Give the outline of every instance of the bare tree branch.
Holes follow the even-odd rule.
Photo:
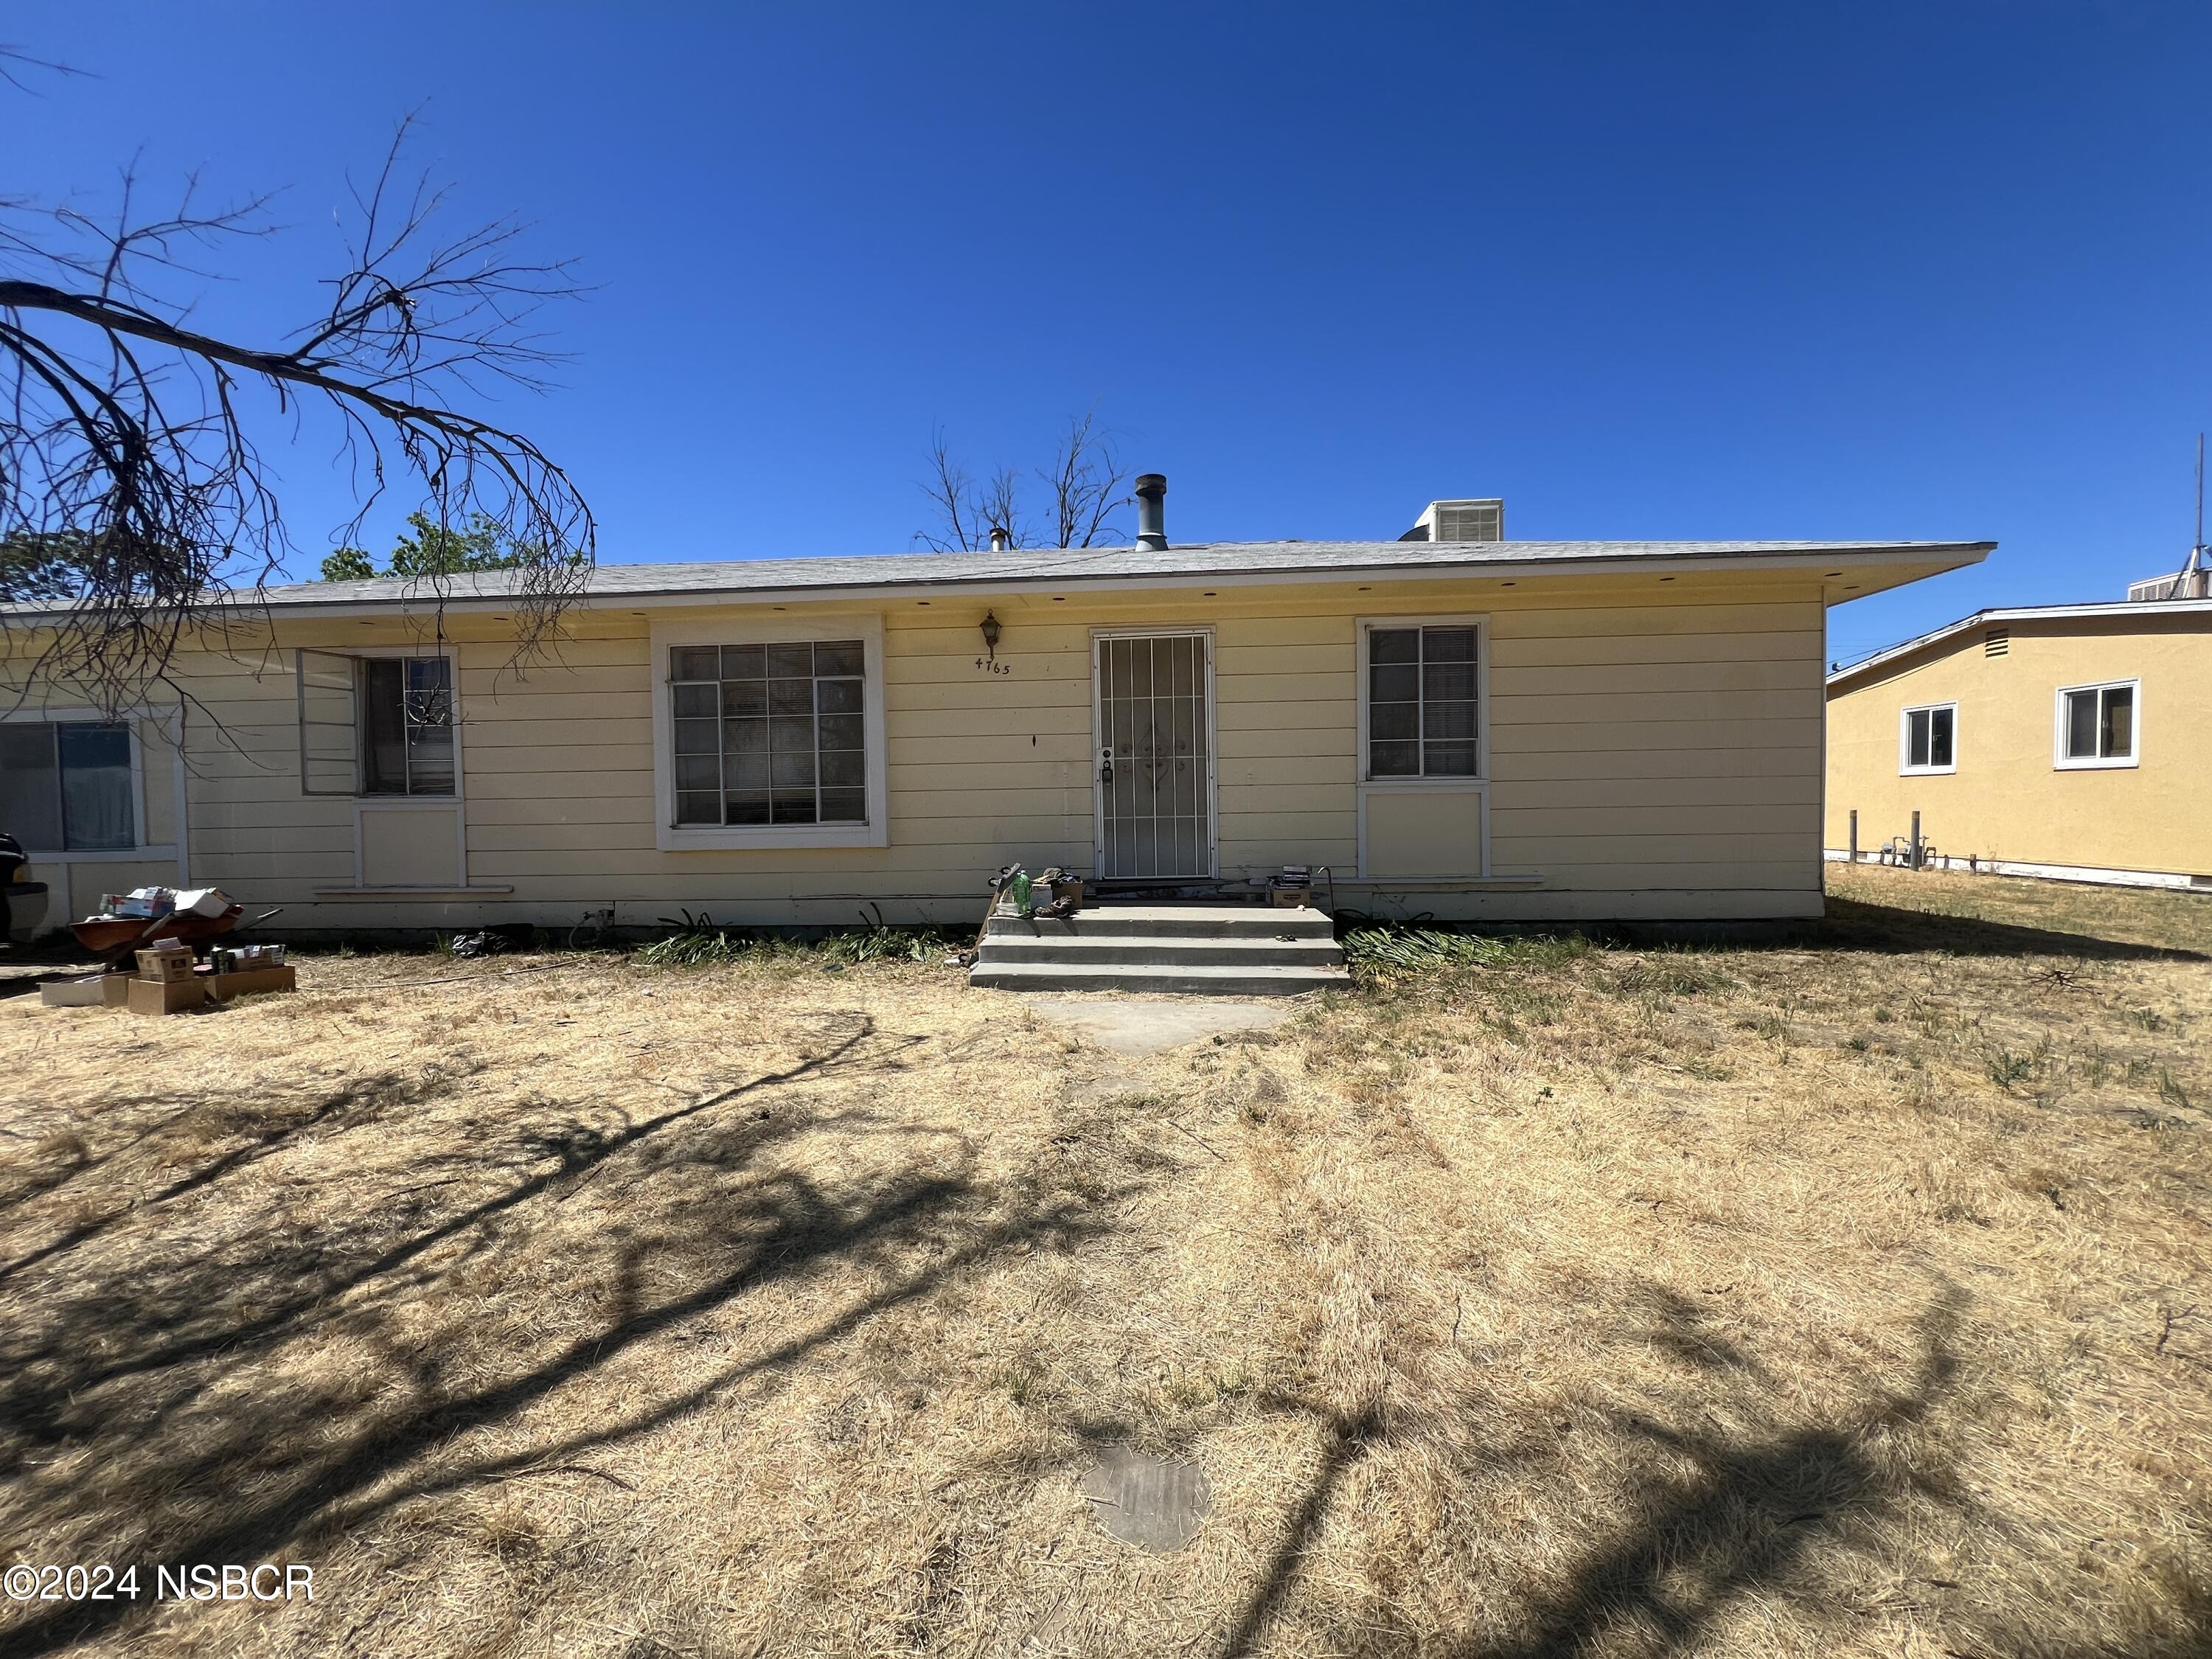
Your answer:
[[[986,545],[991,544],[991,532],[994,530],[1006,532],[1007,546],[1017,548],[1030,545],[1030,534],[1019,502],[1019,480],[1018,472],[1011,467],[1002,467],[994,472],[978,498],[983,521]]]
[[[1048,488],[1053,547],[1088,547],[1107,544],[1121,535],[1113,516],[1132,499],[1122,488],[1127,478],[1104,430],[1097,425],[1095,410],[1070,418],[1048,467],[1036,475]],[[941,429],[934,434],[928,456],[931,474],[920,486],[932,507],[933,526],[916,533],[915,542],[935,551],[975,550],[988,546],[993,527],[1005,528],[1014,548],[1036,544],[1020,502],[1019,474],[1011,467],[1000,467],[981,488],[951,455]]]
[[[84,76],[88,72],[70,66],[38,58],[10,45],[0,43],[0,79],[19,91],[30,92],[30,87],[22,72],[33,70],[46,72],[65,77]]]
[[[370,512],[402,479],[440,530],[488,525],[521,553],[514,602],[523,657],[542,649],[585,580],[595,553],[595,522],[568,473],[525,434],[465,407],[504,385],[543,391],[556,357],[529,325],[542,304],[577,294],[568,262],[533,263],[518,253],[523,227],[505,219],[442,241],[434,232],[446,192],[400,170],[412,117],[402,123],[371,186],[349,190],[353,228],[323,313],[286,341],[250,343],[187,325],[191,307],[160,291],[166,280],[208,275],[187,262],[192,251],[270,232],[267,197],[202,211],[192,177],[172,213],[140,216],[134,164],[112,217],[0,199],[0,571],[68,566],[76,578],[70,597],[33,617],[46,629],[35,666],[41,677],[69,683],[110,714],[141,702],[189,631],[257,596],[293,549],[252,429],[266,416],[323,421],[356,483],[356,514],[335,538],[350,542]],[[434,574],[420,582],[443,605],[448,578]]]
[[[1121,489],[1127,477],[1112,447],[1108,435],[1096,424],[1096,408],[1071,418],[1048,471],[1040,474],[1052,495],[1057,547],[1087,547],[1107,543],[1109,537],[1119,537],[1111,517],[1131,499]]]
[[[927,458],[931,474],[920,486],[931,505],[935,527],[916,532],[915,540],[934,552],[975,550],[987,544],[988,525],[981,521],[985,513],[971,477],[953,459],[941,429],[934,433]]]

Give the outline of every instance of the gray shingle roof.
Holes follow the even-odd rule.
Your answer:
[[[726,592],[732,594],[912,587],[1028,586],[1031,584],[1109,582],[1120,586],[1152,579],[1263,576],[1330,578],[1365,573],[1430,572],[1505,566],[1568,568],[1615,564],[1697,561],[1793,562],[1827,555],[1923,555],[1937,563],[1966,563],[1988,553],[1993,542],[1756,541],[1412,543],[1392,541],[1206,544],[1154,551],[1127,548],[904,555],[599,566],[589,574],[586,592],[599,599]],[[300,584],[268,590],[271,605],[396,605],[422,597],[422,583],[380,578],[364,581]],[[496,572],[450,578],[442,585],[447,599],[500,599],[515,592],[512,574]]]

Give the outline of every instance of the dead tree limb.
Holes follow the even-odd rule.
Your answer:
[[[541,650],[588,576],[597,538],[592,511],[568,472],[525,434],[474,409],[500,386],[541,392],[559,358],[531,325],[541,306],[577,295],[570,261],[534,262],[520,253],[526,228],[508,218],[441,240],[447,192],[401,167],[411,118],[402,123],[369,188],[348,188],[343,263],[321,314],[286,338],[254,343],[193,325],[178,279],[210,276],[198,261],[236,237],[272,234],[267,197],[202,210],[190,179],[173,211],[142,216],[133,163],[111,219],[20,199],[0,200],[0,599],[16,607],[0,624],[0,651],[34,622],[37,677],[68,684],[110,714],[142,703],[188,634],[257,599],[294,550],[257,434],[285,424],[289,443],[318,421],[354,482],[355,514],[332,538],[349,541],[386,492],[404,489],[441,528],[489,523],[523,552],[508,593],[522,657]],[[434,574],[416,584],[442,606],[451,581]],[[39,584],[23,590],[9,572],[31,572]]]

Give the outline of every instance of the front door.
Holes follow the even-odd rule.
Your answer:
[[[1212,734],[1212,669],[1210,633],[1201,629],[1135,633],[1103,633],[1094,636],[1097,879],[1103,881],[1210,878],[1215,873],[1214,776]]]

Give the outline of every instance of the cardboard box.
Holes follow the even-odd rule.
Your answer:
[[[191,977],[194,956],[189,947],[176,940],[165,940],[155,945],[138,950],[136,954],[139,978],[149,981],[165,982]]]
[[[41,1003],[47,1006],[124,1006],[132,976],[125,973],[116,972],[44,983],[40,990]]]
[[[162,981],[133,978],[128,983],[126,1006],[132,1013],[149,1015],[171,1014],[204,1005],[209,998],[204,978],[188,975],[180,980]]]
[[[289,992],[296,989],[296,969],[289,964],[273,967],[252,969],[203,976],[201,981],[215,1000],[226,1001],[238,996],[273,992]]]

